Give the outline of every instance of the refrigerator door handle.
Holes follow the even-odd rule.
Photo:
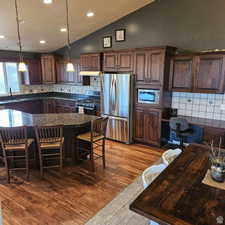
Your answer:
[[[112,112],[114,113],[115,111],[116,97],[115,82],[115,77],[113,76],[111,81],[110,94],[111,107],[110,107]]]

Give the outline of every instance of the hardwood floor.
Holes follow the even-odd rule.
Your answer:
[[[106,146],[106,169],[102,169],[101,159],[96,161],[96,171],[95,175],[90,171],[88,162],[84,162],[78,166],[66,167],[61,174],[58,170],[49,170],[44,173],[44,179],[40,180],[39,171],[31,171],[31,178],[29,182],[22,180],[23,172],[17,172],[12,177],[12,184],[7,184],[6,182],[4,169],[0,169],[0,198],[2,202],[4,225],[80,225],[85,223],[116,196],[121,191],[128,185],[146,168],[158,160],[162,153],[162,150],[154,148],[147,147],[140,145],[128,145],[107,141]]]

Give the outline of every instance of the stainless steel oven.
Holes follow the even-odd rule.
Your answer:
[[[160,96],[160,90],[154,89],[140,89],[139,87],[138,91],[137,96],[138,103],[151,104],[159,104]]]

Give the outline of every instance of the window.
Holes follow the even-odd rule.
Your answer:
[[[20,78],[17,67],[18,67],[18,64],[13,62],[0,62],[0,94],[6,94],[10,92],[10,88],[12,92],[19,92],[20,90],[21,81]]]

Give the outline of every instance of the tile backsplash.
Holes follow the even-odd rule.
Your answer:
[[[38,93],[53,92],[60,92],[78,94],[85,94],[87,90],[97,91],[101,91],[100,78],[96,77],[91,77],[90,84],[90,86],[82,86],[72,85],[64,84],[66,85],[60,84],[42,85],[22,85],[21,91],[20,94]]]
[[[172,108],[177,108],[178,110],[178,115],[190,116],[204,118],[220,120],[225,120],[225,109],[223,105],[225,106],[225,95],[221,94],[207,94],[193,93],[173,92],[172,104]]]

